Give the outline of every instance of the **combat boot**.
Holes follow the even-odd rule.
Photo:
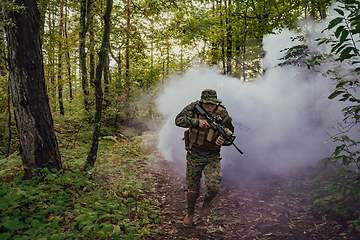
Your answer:
[[[206,192],[202,208],[202,214],[204,215],[208,215],[211,209],[211,202],[216,196],[219,191],[218,189],[214,189],[214,190],[207,189],[207,192]]]
[[[183,225],[186,227],[190,227],[192,226],[192,222],[194,215],[195,214],[186,214],[184,219],[183,221]]]
[[[211,201],[204,201],[203,203],[202,210],[202,214],[206,216],[207,215],[208,215],[211,209]]]
[[[186,207],[187,213],[183,221],[183,225],[186,227],[190,227],[192,226],[192,222],[194,215],[195,207],[197,198],[199,197],[199,191],[189,190],[187,192],[187,202]]]

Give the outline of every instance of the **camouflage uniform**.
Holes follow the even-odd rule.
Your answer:
[[[199,126],[199,120],[205,117],[197,115],[194,111],[195,104],[206,103],[216,104],[220,102],[217,98],[215,90],[206,89],[202,92],[201,101],[193,102],[185,107],[176,117],[175,124],[180,127],[189,128],[184,132],[185,147],[187,151],[187,156],[186,181],[188,188],[186,209],[188,214],[193,214],[195,209],[196,199],[198,198],[201,185],[200,180],[202,176],[202,172],[204,172],[205,178],[206,191],[205,195],[204,202],[210,202],[216,196],[220,189],[220,183],[222,179],[220,150],[221,146],[216,145],[215,142],[218,136],[216,131],[215,133],[208,129],[201,129]],[[231,123],[231,119],[226,110],[222,105],[218,104],[212,114],[214,116],[219,115],[223,120],[223,124],[233,132],[234,128]],[[229,145],[226,141],[223,145]]]

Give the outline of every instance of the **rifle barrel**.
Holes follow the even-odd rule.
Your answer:
[[[237,150],[242,154],[243,154],[242,150],[239,149],[235,143],[232,143]]]

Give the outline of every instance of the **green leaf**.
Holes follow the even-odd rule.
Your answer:
[[[343,165],[347,165],[352,161],[350,160],[349,162],[349,158],[345,155],[343,155],[342,158],[342,163]]]
[[[346,48],[341,52],[340,56],[339,60],[340,58],[340,61],[342,61],[351,57],[353,55],[348,54],[352,51],[356,49],[353,47],[348,47]]]
[[[105,239],[107,238],[103,231],[98,231],[97,234],[100,238]]]
[[[1,203],[0,204],[0,210],[4,211],[8,209],[8,203],[7,202],[3,202]]]
[[[340,41],[341,44],[346,40],[348,35],[349,35],[349,33],[346,29],[344,30],[343,30],[341,34]]]
[[[351,29],[350,31],[352,35],[355,35],[360,33],[360,29]]]
[[[102,230],[105,234],[109,234],[107,233],[114,229],[114,225],[110,224],[109,225],[105,225],[102,229]]]
[[[53,234],[51,237],[52,240],[58,240],[61,238],[57,235],[59,234]]]
[[[337,49],[335,53],[336,55],[340,53],[338,52],[341,52],[344,48],[348,46],[348,44],[339,45],[341,44],[338,45],[341,46]]]
[[[332,53],[336,51],[338,48],[342,46],[343,47],[341,43],[337,43],[334,47],[332,47],[331,51]]]
[[[338,15],[344,16],[344,12],[340,9],[336,8],[334,10],[340,14]]]
[[[92,226],[85,226],[82,231],[82,234],[85,235],[89,233],[92,228]]]
[[[352,4],[356,3],[356,0],[345,0],[345,3],[348,4]]]
[[[0,196],[5,195],[5,192],[6,194],[8,190],[6,185],[0,185]]]
[[[41,226],[41,224],[39,220],[36,219],[32,221],[31,224],[32,227],[37,228]]]
[[[80,215],[74,219],[75,221],[79,222],[84,220],[85,216],[86,215]]]
[[[328,98],[329,99],[333,99],[343,93],[345,92],[343,91],[336,91],[332,93]]]
[[[115,240],[120,240],[120,237],[118,233],[115,233],[111,235],[112,239]]]
[[[345,147],[345,145],[339,145],[341,146],[337,146],[333,154],[333,156],[337,156]]]
[[[97,237],[98,233],[97,231],[92,231],[91,235],[90,236],[91,239],[95,239]]]
[[[13,212],[14,217],[15,216],[18,216],[19,215],[21,211],[19,209],[15,209]]]
[[[345,101],[350,98],[348,97],[351,97],[351,94],[344,94],[342,99],[338,100],[341,101]]]
[[[342,22],[343,20],[343,18],[342,17],[338,17],[336,18],[331,21],[330,22],[328,26],[328,28],[329,30],[336,26],[338,24]]]
[[[342,135],[341,137],[344,141],[349,142],[350,140],[348,136],[346,135]]]
[[[6,233],[2,233],[0,236],[0,240],[6,240],[10,238],[11,237],[10,233],[4,232]]]
[[[344,28],[344,26],[340,26],[336,29],[335,34],[336,38],[338,38],[343,30]]]
[[[37,232],[36,228],[30,228],[29,230],[25,232],[27,235],[31,235],[35,233],[36,232]]]
[[[336,86],[335,88],[339,88],[344,86],[344,84],[345,86],[347,82],[345,81],[341,81],[343,82],[339,82]]]

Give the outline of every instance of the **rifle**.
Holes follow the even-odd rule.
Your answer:
[[[242,155],[244,153],[238,148],[234,142],[235,138],[236,138],[231,131],[222,124],[222,119],[220,116],[214,117],[213,116],[208,114],[198,103],[196,103],[195,108],[200,114],[200,115],[205,116],[207,121],[210,125],[211,129],[215,131],[217,130],[222,137],[227,141],[231,143]]]

